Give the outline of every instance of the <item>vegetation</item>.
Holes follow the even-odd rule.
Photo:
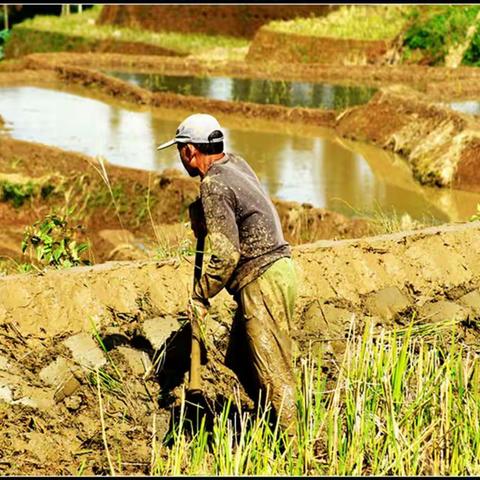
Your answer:
[[[66,218],[55,214],[48,214],[43,220],[35,222],[32,226],[26,228],[21,247],[22,253],[28,252],[31,260],[29,264],[23,266],[23,269],[28,271],[37,263],[44,267],[65,268],[80,265],[89,265],[91,261],[81,258],[82,255],[89,247],[88,243],[77,243],[78,233],[82,230],[82,226],[70,227]]]
[[[4,56],[4,45],[5,43],[8,39],[10,35],[10,30],[8,29],[2,29],[4,30],[0,30],[0,60],[2,60]]]
[[[21,181],[17,182],[5,179],[6,180],[0,180],[0,200],[6,202],[10,202],[17,208],[23,205],[26,201],[35,197],[41,196],[41,198],[46,198],[55,190],[54,186],[47,182]]]
[[[171,434],[172,448],[153,442],[151,475],[359,475],[400,476],[423,475],[476,475],[480,470],[480,410],[480,372],[477,354],[462,342],[456,323],[447,321],[442,324],[424,325],[412,322],[410,326],[389,332],[374,332],[372,324],[366,328],[362,337],[348,340],[344,361],[335,372],[336,382],[332,388],[327,388],[322,362],[309,358],[303,359],[298,374],[298,453],[294,453],[276,426],[268,423],[268,415],[251,415],[245,412],[233,414],[232,402],[228,403],[221,414],[214,419],[212,429],[207,431],[204,421],[198,422],[194,435],[190,435],[185,414],[181,416]]]
[[[467,33],[469,27],[477,22],[480,9],[479,5],[439,5],[426,8],[418,6],[412,7],[408,17],[410,25],[405,33],[404,42],[404,58],[407,60],[413,57],[416,51],[421,52],[424,62],[434,65],[442,64],[451,48],[465,41]],[[472,39],[463,57],[463,63],[469,65],[480,65],[480,30],[477,30]]]
[[[476,211],[469,219],[469,221],[476,221],[480,220],[480,202],[476,207]]]
[[[95,5],[90,9],[77,13],[61,16],[36,16],[12,27],[12,41],[18,42],[25,36],[29,38],[34,31],[40,34],[36,45],[30,45],[31,52],[36,51],[52,51],[73,50],[83,44],[92,44],[97,41],[111,39],[121,42],[140,42],[175,51],[181,54],[203,54],[214,49],[222,48],[226,50],[226,55],[236,57],[244,55],[249,42],[244,39],[217,35],[195,34],[187,34],[172,32],[154,32],[142,29],[127,28],[110,25],[97,25],[96,21],[103,5]]]
[[[287,21],[276,21],[268,23],[268,28],[279,32],[292,33],[311,36],[345,38],[363,40],[387,40],[396,37],[402,30],[407,20],[406,15],[411,7],[394,5],[376,6],[345,5],[324,17],[299,18]]]

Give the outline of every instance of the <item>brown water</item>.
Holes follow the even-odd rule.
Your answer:
[[[347,86],[324,83],[301,82],[295,81],[278,81],[263,79],[255,79],[214,76],[202,77],[114,71],[106,71],[107,75],[112,76],[155,92],[161,91],[198,96],[227,101],[239,101],[266,104],[275,104],[290,107],[299,107],[333,109],[340,110],[356,105],[367,103],[378,89],[362,86]]]
[[[356,142],[342,141],[329,130],[304,126],[255,121],[217,116],[225,129],[227,150],[240,154],[252,165],[266,190],[272,197],[308,203],[352,216],[365,213],[409,215],[414,219],[432,217],[438,221],[462,221],[474,214],[480,195],[448,190],[422,188],[413,180],[409,169],[402,159],[380,149]],[[101,156],[116,165],[157,171],[173,167],[183,171],[175,148],[157,151],[156,146],[174,135],[179,122],[187,115],[193,113],[174,110],[134,109],[80,95],[57,90],[23,86],[0,89],[0,113],[6,122],[3,133],[18,139],[42,143],[93,156]]]

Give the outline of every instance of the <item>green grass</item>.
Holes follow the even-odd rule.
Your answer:
[[[229,415],[232,404],[227,404],[221,414],[214,419],[213,431],[207,431],[203,422],[193,437],[185,434],[185,419],[181,416],[172,435],[174,441],[171,448],[153,441],[151,475],[356,475],[400,476],[427,475],[475,475],[480,473],[480,373],[477,352],[462,343],[454,322],[446,321],[442,324],[428,325],[413,324],[395,331],[375,333],[372,325],[366,327],[363,336],[349,341],[343,362],[335,372],[336,380],[333,388],[327,389],[321,363],[310,358],[302,359],[298,374],[298,455],[293,455],[291,449],[282,447],[281,431],[268,425],[263,415],[256,418],[244,412],[240,416],[241,430],[236,429]]]
[[[331,37],[347,39],[370,40],[388,40],[394,38],[404,27],[406,20],[405,15],[411,7],[407,6],[365,6],[354,5],[350,6],[343,6],[324,17],[299,18],[287,21],[276,21],[268,23],[268,28],[279,32],[300,34],[308,36]]]
[[[225,36],[200,34],[187,34],[171,32],[156,32],[139,29],[127,28],[111,25],[97,25],[96,21],[101,11],[102,5],[97,5],[80,13],[75,13],[65,16],[38,16],[24,21],[13,29],[22,28],[71,36],[77,36],[89,40],[99,40],[114,39],[119,41],[136,42],[141,42],[176,51],[180,53],[196,55],[217,49],[225,49],[225,55],[235,57],[243,57],[249,44],[248,40]]]

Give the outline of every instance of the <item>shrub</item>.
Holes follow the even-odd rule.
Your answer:
[[[437,65],[443,63],[445,57],[452,46],[460,43],[465,40],[468,27],[472,25],[480,9],[480,6],[472,5],[468,6],[456,5],[446,5],[448,6],[424,7],[416,7],[409,16],[410,26],[406,31],[404,37],[404,57],[408,58],[414,50],[421,50],[424,58],[430,65]],[[464,61],[474,64],[480,60],[480,34],[478,31],[471,45],[464,57]]]

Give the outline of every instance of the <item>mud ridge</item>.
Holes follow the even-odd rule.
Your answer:
[[[478,166],[480,162],[480,121],[473,116],[456,112],[426,96],[406,87],[393,86],[384,88],[373,97],[368,104],[348,109],[337,117],[336,131],[341,135],[353,139],[369,142],[402,155],[410,165],[415,178],[422,184],[476,191],[480,190],[480,178]]]

